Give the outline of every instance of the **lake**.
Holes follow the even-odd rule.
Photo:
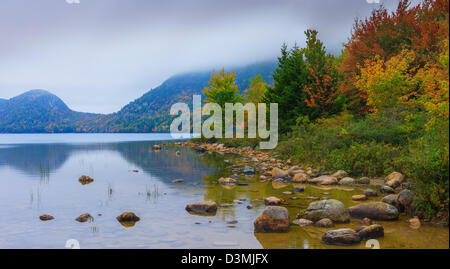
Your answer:
[[[77,239],[81,248],[365,248],[365,242],[349,247],[328,246],[320,242],[322,234],[330,228],[291,226],[290,232],[279,234],[254,234],[253,222],[265,208],[261,198],[273,195],[284,199],[292,221],[301,209],[305,209],[310,202],[303,198],[310,196],[328,196],[342,201],[347,207],[356,203],[349,198],[353,195],[361,193],[360,189],[348,187],[325,188],[306,184],[304,193],[285,195],[283,191],[292,191],[293,185],[258,181],[257,176],[246,178],[248,185],[229,188],[216,183],[218,178],[227,174],[224,159],[234,160],[236,156],[225,156],[218,154],[199,154],[188,148],[163,145],[172,138],[167,134],[0,134],[0,248],[64,248],[68,239]],[[385,227],[385,237],[379,239],[381,248],[448,248],[449,238],[448,229],[424,224],[419,230],[408,227],[407,216],[401,216],[398,222],[379,222]],[[220,205],[215,216],[192,215],[185,210],[186,204],[205,200],[214,200]],[[125,211],[133,211],[141,220],[131,227],[125,227],[115,219]],[[93,215],[93,221],[81,223],[74,220],[84,212]],[[78,182],[80,175],[88,175],[95,179],[91,184],[83,185]],[[333,229],[346,227],[355,228],[362,226],[357,219],[348,224],[338,224]],[[56,218],[50,221],[41,221],[38,217],[43,214],[50,214]],[[162,151],[152,151],[153,144],[162,145]],[[232,203],[238,198],[247,198],[242,204]],[[184,183],[171,183],[175,179],[184,179]],[[255,206],[252,210],[245,207],[251,202]],[[298,200],[290,200],[293,195]]]

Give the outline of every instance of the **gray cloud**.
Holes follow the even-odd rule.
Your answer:
[[[116,111],[124,105],[160,83],[173,74],[222,66],[239,65],[277,57],[282,43],[304,45],[304,30],[311,27],[319,30],[320,36],[331,53],[338,53],[349,35],[355,17],[366,17],[377,4],[370,4],[363,0],[306,0],[302,1],[274,0],[229,0],[225,1],[203,0],[194,1],[178,0],[151,1],[147,0],[80,0],[80,4],[69,4],[64,0],[1,0],[0,5],[0,93],[0,98],[10,98],[29,89],[40,88],[49,90],[59,96],[74,110],[106,113]],[[390,9],[396,6],[397,0],[380,2]]]

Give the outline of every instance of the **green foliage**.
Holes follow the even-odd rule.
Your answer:
[[[239,92],[238,87],[235,82],[236,78],[236,74],[233,70],[229,75],[224,69],[217,73],[213,73],[209,82],[208,83],[209,87],[205,87],[203,91],[205,98],[205,103],[218,103],[223,110],[225,107],[225,103],[237,103],[242,101],[243,99]]]
[[[246,102],[254,103],[255,105],[261,102],[262,102],[264,96],[266,92],[269,88],[270,86],[265,83],[261,75],[258,74],[258,75],[250,79],[250,83],[249,88],[244,91],[245,94],[246,92],[245,98],[244,98]]]

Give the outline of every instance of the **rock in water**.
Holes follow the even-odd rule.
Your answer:
[[[372,220],[368,218],[363,218],[361,221],[361,223],[367,226],[372,225]]]
[[[154,145],[153,144],[152,149],[156,151],[161,150],[161,146],[159,145]]]
[[[278,168],[273,168],[271,173],[273,178],[275,179],[276,178],[280,178],[284,177],[288,175],[287,171],[282,170]]]
[[[335,245],[350,245],[355,244],[360,242],[361,240],[358,234],[354,230],[346,228],[342,229],[341,229],[329,231],[325,233],[322,237],[322,243],[326,244]]]
[[[345,177],[341,179],[338,184],[341,185],[351,185],[355,183],[355,180],[353,178],[347,177]]]
[[[366,197],[374,197],[378,196],[377,192],[375,190],[371,189],[367,189],[364,191],[364,195],[366,195]]]
[[[256,174],[255,173],[255,172],[254,168],[248,167],[250,168],[246,168],[243,170],[243,174],[250,175]]]
[[[269,206],[263,211],[262,215],[257,218],[254,223],[254,230],[256,233],[275,232],[289,232],[289,214],[287,209],[283,207],[275,206]]]
[[[421,224],[420,220],[417,216],[413,218],[409,220],[408,219],[409,226],[414,229],[416,229],[420,228]]]
[[[345,223],[349,222],[350,218],[349,211],[345,207],[343,203],[337,200],[333,199],[329,199],[310,203],[310,204],[305,213],[300,216],[303,218],[308,219],[313,221],[317,221],[324,218],[328,218],[334,222]]]
[[[184,181],[184,179],[176,179],[171,182],[175,183],[183,183]]]
[[[336,178],[338,179],[341,179],[347,177],[348,175],[348,173],[347,172],[343,170],[340,170],[336,172],[331,176]]]
[[[79,177],[78,181],[83,185],[85,185],[93,182],[94,180],[93,178],[85,175],[81,175],[83,176]]]
[[[304,219],[295,219],[292,223],[296,225],[302,226],[306,226],[314,224],[314,222],[310,220]]]
[[[270,197],[264,198],[264,201],[265,205],[279,205],[281,204],[283,200],[279,198],[275,197],[271,196],[273,197]]]
[[[299,183],[307,182],[309,178],[309,176],[305,173],[301,172],[296,174],[295,174],[292,179],[292,182]]]
[[[119,215],[116,219],[120,222],[136,222],[140,220],[140,218],[139,217],[134,214],[136,213],[130,212],[123,212],[123,213]]]
[[[370,184],[370,179],[367,177],[363,177],[359,179],[356,179],[355,182],[357,184]]]
[[[415,212],[415,207],[413,204],[415,197],[414,193],[409,190],[403,190],[398,194],[397,201],[398,203],[402,209],[404,209],[407,214],[407,215],[412,216]]]
[[[304,191],[304,187],[303,187],[299,186],[301,187],[297,187],[292,191],[295,193],[303,192]]]
[[[354,195],[352,196],[352,200],[357,201],[362,201],[367,200],[367,199],[366,195],[362,194],[363,195]]]
[[[52,216],[47,214],[43,214],[45,215],[42,215],[39,217],[41,221],[47,221],[52,220],[55,218]]]
[[[381,225],[377,224],[375,224],[359,229],[358,227],[358,233],[360,237],[361,240],[365,240],[377,238],[385,236],[384,235],[384,229]]]
[[[218,184],[227,185],[235,185],[237,182],[237,180],[232,178],[227,178],[221,177],[223,178],[219,178],[218,182],[220,183]]]
[[[317,227],[323,227],[327,228],[332,227],[334,226],[333,221],[327,218],[323,218],[325,219],[322,219],[316,222],[315,225]]]
[[[199,153],[203,153],[207,151],[208,150],[204,147],[202,146],[198,146],[194,148],[195,151]]]
[[[216,213],[217,209],[217,205],[215,202],[211,201],[207,201],[203,202],[200,202],[196,203],[188,204],[185,209],[189,212],[198,213]]]
[[[396,207],[397,209],[401,208],[399,206],[398,200],[397,202],[398,195],[394,194],[390,194],[382,198],[381,202],[383,202],[391,205]]]
[[[371,202],[357,205],[349,208],[348,210],[351,216],[357,218],[367,218],[379,220],[393,220],[398,219],[399,213],[397,208],[389,204],[382,202]]]
[[[386,186],[382,186],[380,189],[380,192],[386,194],[393,194],[395,193],[394,189],[390,187],[385,185]]]
[[[88,222],[86,221],[91,220],[94,218],[88,213],[84,213],[86,214],[83,214],[76,218],[76,221],[81,222]]]
[[[338,182],[337,178],[333,177],[334,176],[323,175],[309,180],[307,181],[310,183],[321,185],[330,185],[337,184]]]
[[[404,180],[404,176],[401,173],[397,172],[392,172],[392,173],[388,175],[385,179],[386,185],[390,187],[395,188],[399,186],[403,181]]]

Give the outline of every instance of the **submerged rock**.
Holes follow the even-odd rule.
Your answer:
[[[293,192],[295,193],[304,192],[304,187],[300,187],[302,186],[294,188]]]
[[[275,232],[289,232],[289,214],[287,209],[283,207],[275,206],[269,206],[263,211],[262,215],[257,218],[254,223],[254,230],[256,233]]]
[[[243,174],[247,175],[251,175],[255,174],[255,172],[254,168],[248,167],[250,168],[246,168],[243,170]]]
[[[341,229],[329,231],[325,233],[322,237],[322,243],[333,245],[350,245],[358,243],[361,241],[360,236],[354,230],[347,228],[343,228],[345,229]]]
[[[349,211],[345,207],[343,203],[337,200],[333,199],[326,199],[328,200],[323,200],[315,202],[311,202],[305,213],[301,214],[301,218],[310,219],[308,220],[317,221],[324,218],[328,218],[333,221],[343,223],[349,222],[350,218]]]
[[[53,220],[54,218],[54,217],[48,214],[43,214],[45,215],[42,215],[39,217],[41,221],[46,221]]]
[[[93,217],[88,213],[84,213],[86,214],[83,214],[76,218],[76,221],[81,222],[86,222],[90,220],[93,220]]]
[[[79,177],[78,181],[83,185],[89,184],[93,182],[95,180],[92,177],[84,175],[80,176],[82,177]]]
[[[361,221],[361,223],[367,226],[368,226],[372,224],[372,220],[368,218],[363,218]]]
[[[189,212],[200,213],[216,213],[217,209],[217,205],[215,202],[211,201],[203,201],[205,202],[200,202],[196,203],[188,204],[185,209]]]
[[[411,228],[416,229],[420,228],[421,224],[420,220],[417,216],[413,218],[408,220],[409,225]]]
[[[204,147],[202,146],[198,146],[194,148],[195,151],[199,153],[203,153],[207,151],[208,150]]]
[[[357,218],[367,218],[379,220],[393,220],[398,219],[399,213],[397,208],[393,206],[386,203],[380,202],[371,202],[357,205],[349,208],[348,210],[351,216]]]
[[[415,197],[414,193],[409,190],[402,190],[398,195],[397,201],[401,208],[404,209],[407,214],[407,215],[412,216],[415,212],[415,207],[413,204]]]

